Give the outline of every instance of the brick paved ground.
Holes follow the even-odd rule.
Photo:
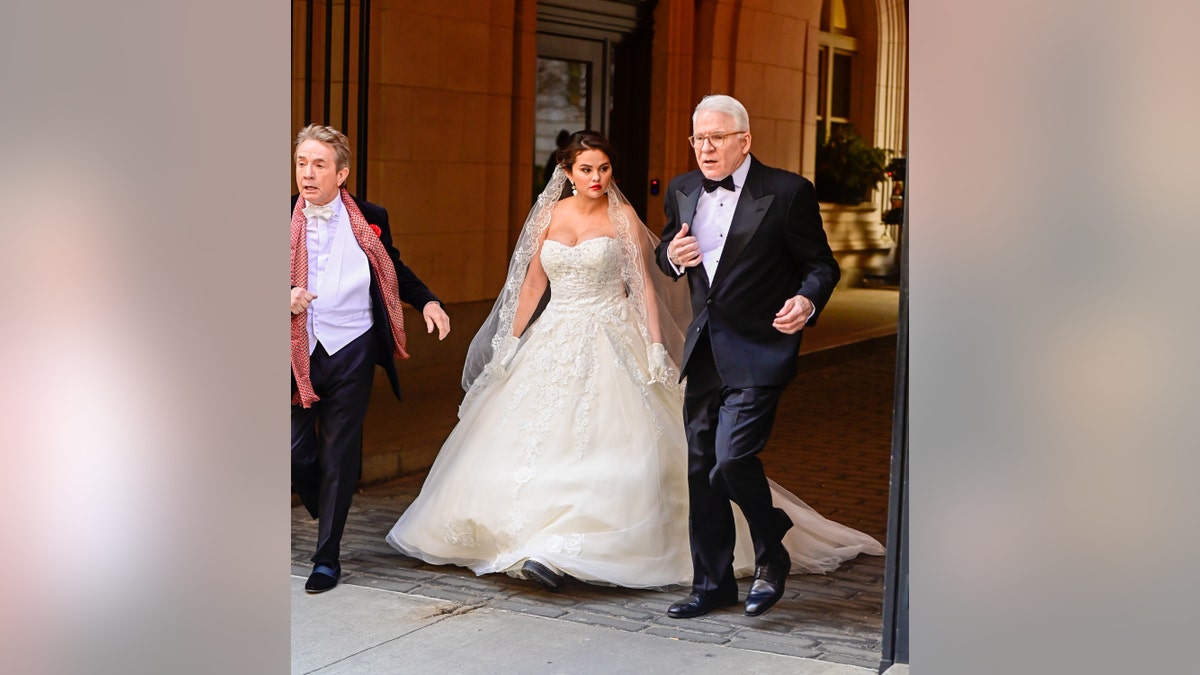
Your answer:
[[[343,542],[343,582],[446,600],[472,607],[489,607],[675,639],[812,658],[872,668],[879,666],[884,558],[863,555],[828,575],[792,575],[783,600],[765,616],[745,617],[739,607],[720,610],[701,618],[681,621],[667,618],[664,610],[684,593],[628,590],[570,582],[557,594],[533,584],[497,574],[480,578],[462,568],[430,566],[397,554],[383,537],[418,492],[425,475],[421,473],[363,488],[356,497]],[[885,535],[895,350],[894,339],[882,338],[802,357],[802,373],[784,395],[771,442],[762,456],[769,476],[827,516],[883,539]],[[292,511],[293,574],[308,576],[316,526],[301,507]],[[748,590],[749,580],[741,580],[742,595]]]

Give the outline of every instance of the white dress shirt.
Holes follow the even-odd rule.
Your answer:
[[[327,352],[332,355],[368,330],[373,323],[371,311],[369,262],[354,236],[344,204],[339,195],[327,205],[333,210],[333,217],[327,222],[315,216],[306,218],[306,238],[308,254],[308,289],[317,296],[308,307],[307,323],[310,356],[314,351],[319,340]]]
[[[733,191],[720,187],[711,192],[701,190],[689,232],[697,238],[702,254],[702,263],[711,284],[715,276],[732,221],[736,205],[741,194],[750,165],[749,155],[746,155],[740,165],[732,173],[734,187]]]

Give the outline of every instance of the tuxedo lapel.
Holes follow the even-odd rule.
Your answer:
[[[728,274],[728,270],[734,266],[749,242],[757,231],[775,197],[774,193],[761,196],[764,191],[761,184],[760,165],[752,157],[748,160],[752,163],[737,203],[721,258],[710,286],[710,290],[716,287]]]
[[[701,185],[699,183],[691,189],[690,193],[686,193],[682,190],[676,190],[679,213],[680,223],[688,223],[691,229],[697,204],[701,190]]]
[[[698,182],[687,194],[682,190],[676,190],[676,200],[678,204],[680,223],[687,223],[689,227],[689,234],[693,234],[692,229],[697,203],[703,187]],[[689,277],[694,276],[700,279],[703,292],[706,296],[709,289],[710,281],[702,265],[687,270]]]

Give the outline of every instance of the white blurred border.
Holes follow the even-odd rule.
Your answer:
[[[275,194],[289,150],[290,7],[229,2],[169,4],[146,0],[91,3],[49,1],[6,7],[0,25],[0,88],[5,102],[3,154],[0,163],[0,394],[6,441],[0,491],[7,591],[0,612],[0,645],[7,672],[284,672],[289,666],[289,531],[285,383],[277,345],[287,340],[277,305],[286,258],[279,253],[282,194]]]
[[[912,2],[911,11],[911,128],[908,193],[911,271],[912,668],[914,673],[1110,672],[1193,672],[1196,534],[1197,362],[1193,261],[1200,246],[1194,174],[1200,151],[1193,114],[1200,94],[1200,43],[1190,35],[1200,16],[1200,5],[1182,2],[1024,2],[1013,3]]]

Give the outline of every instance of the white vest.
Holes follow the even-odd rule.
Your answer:
[[[318,341],[323,345],[327,353],[332,355],[372,327],[370,287],[370,266],[366,255],[353,235],[346,210],[339,196],[328,205],[334,209],[334,216],[327,224],[316,218],[309,218],[306,225],[309,263],[309,290],[317,296],[309,306],[307,323],[310,355],[314,352]]]

